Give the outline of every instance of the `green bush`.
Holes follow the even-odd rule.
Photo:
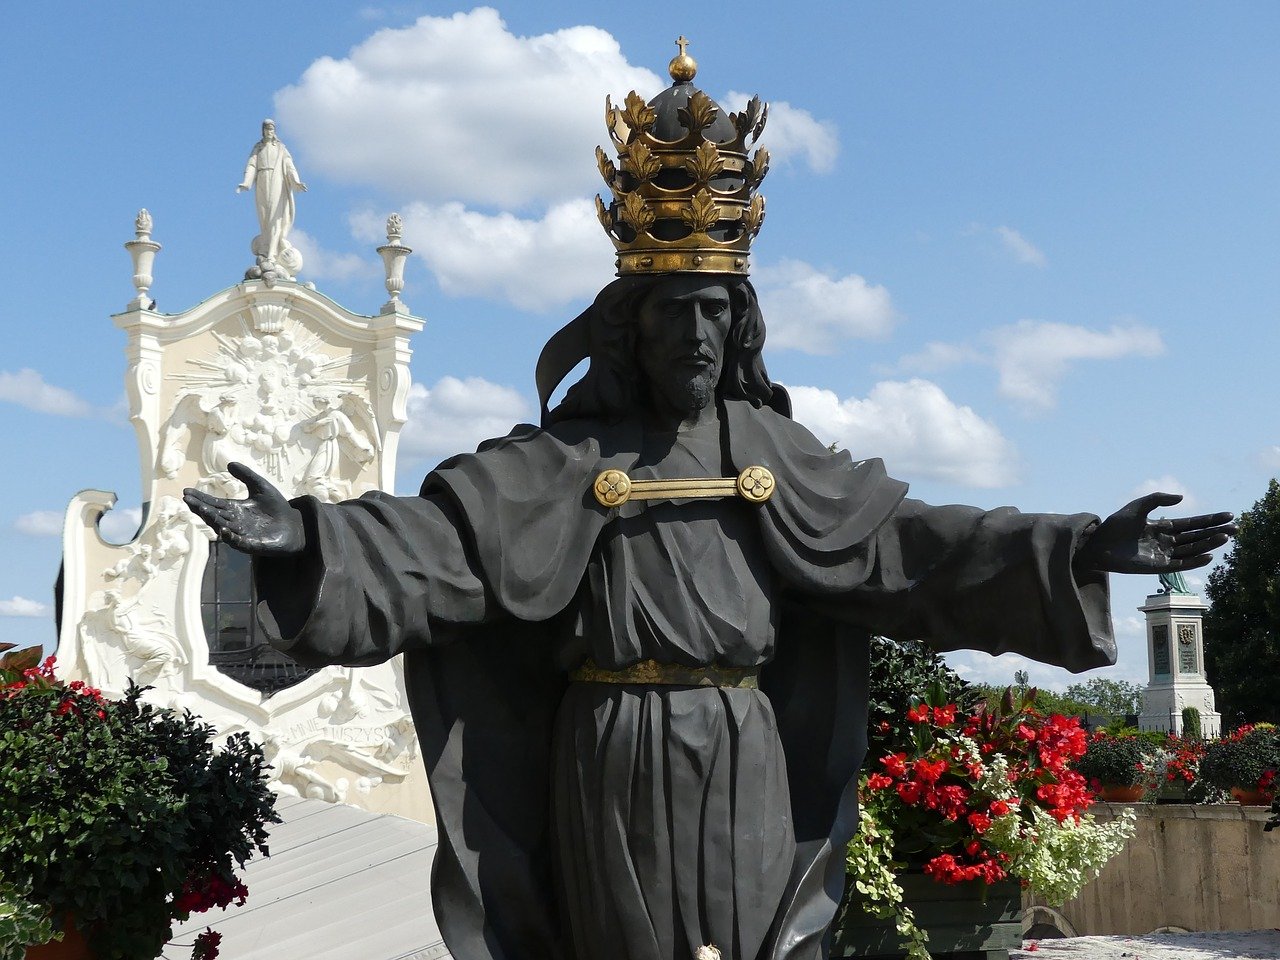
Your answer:
[[[1195,706],[1183,707],[1182,714],[1182,734],[1184,738],[1197,740],[1202,739],[1202,728],[1200,711]]]
[[[1146,739],[1135,735],[1112,735],[1108,733],[1099,733],[1090,739],[1084,755],[1075,765],[1078,772],[1095,786],[1119,786],[1130,787],[1146,784],[1150,778],[1147,768],[1152,751]]]
[[[27,899],[58,918],[70,913],[94,943],[99,960],[130,960],[156,956],[169,936],[172,920],[184,920],[193,912],[242,898],[245,891],[234,873],[255,851],[266,852],[266,823],[278,822],[265,778],[263,751],[244,734],[230,736],[219,750],[214,747],[215,730],[192,716],[164,712],[142,701],[143,690],[133,686],[121,701],[108,700],[78,681],[67,685],[53,678],[52,657],[40,670],[0,671],[0,857],[0,878],[27,891]]]
[[[1221,789],[1228,790],[1233,787],[1249,789],[1268,789],[1280,766],[1280,731],[1270,726],[1246,727],[1241,728],[1226,738],[1207,744],[1200,766],[1200,776]]]
[[[895,641],[880,636],[871,639],[869,690],[869,757],[873,758],[902,749],[910,740],[911,732],[904,716],[915,700],[925,695],[935,683],[939,685],[938,692],[944,700],[958,704],[964,712],[979,700],[971,686],[948,666],[942,656],[918,641]]]

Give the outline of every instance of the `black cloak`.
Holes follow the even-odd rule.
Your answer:
[[[409,699],[435,802],[440,841],[432,879],[433,906],[446,942],[456,960],[558,960],[572,956],[560,935],[549,826],[551,730],[568,680],[555,655],[560,616],[577,592],[598,537],[619,510],[600,507],[589,490],[596,475],[607,467],[628,470],[640,456],[641,426],[636,421],[567,421],[542,429],[526,425],[438,466],[415,499],[377,493],[335,506],[300,498],[311,548],[302,558],[254,559],[262,621],[278,646],[305,664],[371,665],[403,651]],[[880,460],[852,462],[847,452],[831,453],[799,424],[768,408],[727,400],[721,409],[724,458],[736,471],[756,464],[772,470],[778,487],[757,510],[768,561],[787,590],[773,659],[761,672],[760,685],[773,704],[787,764],[797,855],[771,943],[770,960],[824,959],[828,928],[843,893],[845,845],[857,827],[856,776],[866,748],[868,634],[921,639],[942,650],[1014,651],[1077,671],[1114,663],[1106,577],[1073,571],[1074,551],[1097,517],[1023,514],[1009,508],[933,507],[904,498],[906,486],[886,475]]]

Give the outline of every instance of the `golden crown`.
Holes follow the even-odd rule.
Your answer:
[[[673,85],[647,103],[633,90],[618,108],[606,97],[606,125],[619,155],[616,166],[601,147],[595,148],[599,169],[613,196],[608,206],[597,194],[597,215],[618,251],[617,275],[682,272],[748,273],[749,247],[765,219],[765,198],[755,193],[768,170],[769,152],[759,146],[749,158],[747,145],[758,142],[767,118],[767,106],[754,96],[741,113],[725,113],[707,94],[691,85],[698,65],[687,53],[683,36],[676,41],[681,52],[668,64]]]

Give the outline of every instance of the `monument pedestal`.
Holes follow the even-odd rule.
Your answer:
[[[1221,730],[1221,715],[1216,711],[1214,692],[1204,676],[1202,619],[1207,606],[1198,595],[1187,593],[1166,592],[1148,596],[1142,610],[1147,620],[1149,683],[1143,694],[1143,709],[1138,721],[1141,728],[1183,734],[1183,709],[1193,706],[1200,714],[1201,734],[1206,737],[1218,736]]]

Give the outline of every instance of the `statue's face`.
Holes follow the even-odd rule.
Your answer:
[[[275,139],[275,126],[271,123],[264,123],[262,127],[263,138],[269,141]]]
[[[648,381],[652,401],[684,416],[695,414],[712,401],[723,364],[725,346],[732,322],[729,290],[723,285],[698,276],[675,275],[659,280],[641,304],[638,320],[637,359]]]

